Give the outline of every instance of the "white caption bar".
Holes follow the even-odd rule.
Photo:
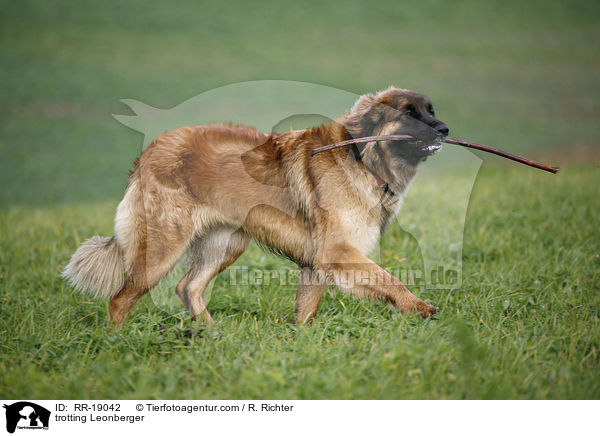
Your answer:
[[[446,434],[476,435],[537,434],[576,434],[593,428],[593,418],[598,408],[597,401],[287,401],[283,400],[215,401],[181,401],[159,400],[95,401],[4,400],[5,414],[2,424],[7,432],[20,436],[35,435],[103,435],[130,432],[149,434],[166,434],[180,430],[193,430],[197,434],[293,434],[375,434],[392,431],[396,434],[442,432]]]

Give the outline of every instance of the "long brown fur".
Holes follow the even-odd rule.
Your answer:
[[[176,292],[195,320],[198,316],[212,322],[203,300],[203,293],[210,280],[234,262],[244,251],[251,240],[291,259],[308,272],[309,280],[300,282],[296,300],[296,320],[305,323],[316,314],[325,284],[319,277],[325,277],[347,292],[390,302],[404,312],[431,316],[438,310],[417,298],[397,279],[367,258],[385,228],[399,211],[403,196],[416,172],[417,165],[430,154],[431,150],[407,149],[400,143],[369,143],[360,148],[336,149],[311,158],[310,151],[317,147],[359,136],[407,132],[433,144],[437,139],[428,129],[447,134],[447,126],[434,117],[430,102],[423,95],[410,91],[391,88],[378,94],[362,96],[350,111],[332,123],[311,129],[273,134],[262,133],[250,127],[225,124],[183,127],[157,137],[135,163],[124,198],[117,209],[114,237],[83,243],[63,273],[75,287],[84,288],[111,298],[109,308],[112,323],[120,324],[141,297],[169,272],[184,253],[189,252],[192,267],[176,287]],[[418,120],[414,127],[406,120]]]

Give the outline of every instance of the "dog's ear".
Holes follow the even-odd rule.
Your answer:
[[[381,122],[384,112],[384,106],[378,102],[375,96],[371,94],[367,94],[360,97],[344,118],[344,126],[353,138],[355,138],[372,135],[377,125]]]
[[[264,143],[252,149],[245,151],[241,156],[242,163],[248,175],[264,185],[271,186],[277,186],[281,188],[285,188],[286,184],[278,171],[273,171],[273,168],[279,168],[281,165],[281,152],[282,154],[281,144],[277,144],[277,137],[282,134],[275,133],[270,135]]]

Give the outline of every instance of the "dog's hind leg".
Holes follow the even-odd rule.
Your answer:
[[[142,296],[150,290],[171,270],[178,260],[184,253],[187,246],[187,241],[181,241],[176,245],[165,249],[160,255],[148,253],[146,256],[142,251],[126,274],[125,284],[116,296],[112,298],[109,304],[110,317],[114,325],[119,325],[125,320],[128,314]]]
[[[170,271],[185,252],[190,243],[194,233],[191,221],[187,222],[185,216],[181,216],[177,222],[168,221],[159,216],[151,215],[145,218],[145,222],[134,230],[136,234],[132,240],[136,242],[131,250],[132,256],[127,262],[125,273],[125,283],[123,287],[111,300],[109,304],[110,317],[114,325],[122,323],[140,298],[150,290]]]
[[[314,317],[316,313],[325,288],[325,277],[318,274],[314,269],[308,267],[302,269],[296,297],[296,322],[300,324],[307,323]]]
[[[191,314],[195,321],[200,315],[202,319],[212,323],[213,320],[206,308],[203,297],[206,288],[212,279],[222,271],[231,265],[246,249],[250,239],[243,231],[229,228],[215,229],[204,235],[196,237],[191,244],[189,253],[192,264],[190,271],[185,275],[176,287],[176,293]]]

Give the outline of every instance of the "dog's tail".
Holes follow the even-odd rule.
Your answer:
[[[105,237],[95,236],[85,241],[73,255],[69,263],[64,269],[62,275],[75,288],[82,291],[87,291],[94,295],[109,298],[114,297],[122,289],[131,270],[134,258],[140,254],[138,248],[145,246],[145,212],[142,191],[134,169],[124,197],[118,206],[115,221],[115,237]],[[133,165],[137,167],[137,160]]]
[[[123,286],[125,281],[125,273],[124,260],[119,246],[115,237],[106,237],[94,236],[84,242],[74,254],[69,263],[64,269],[62,275],[76,289],[89,292],[97,296],[112,297],[116,295]]]
[[[142,191],[135,172],[130,178],[125,195],[119,204],[115,220],[115,236],[109,238],[94,236],[83,243],[77,250],[63,271],[62,275],[74,288],[100,297],[111,298],[118,294],[125,284],[126,278],[131,271],[131,267],[135,256],[139,254],[136,247],[144,246],[145,223]],[[137,160],[133,165],[137,167]]]

